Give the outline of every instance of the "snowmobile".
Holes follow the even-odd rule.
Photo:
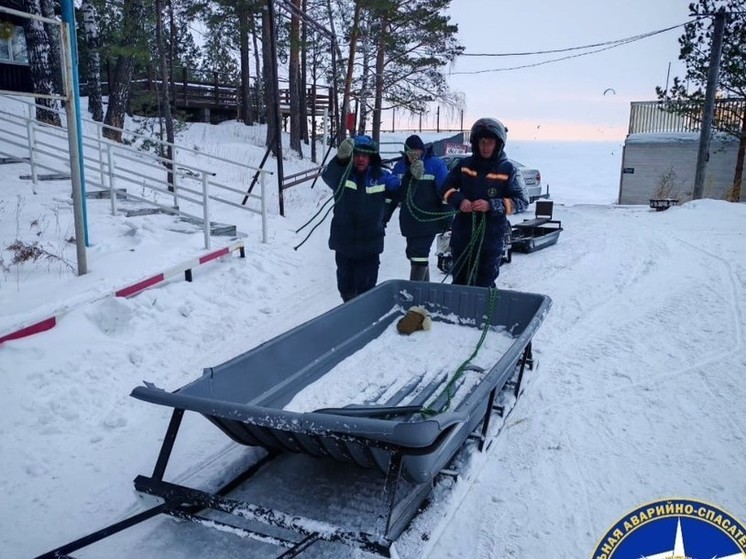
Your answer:
[[[453,267],[453,259],[450,247],[451,230],[449,229],[436,236],[436,245],[437,267],[445,274],[450,274]],[[504,240],[502,260],[503,263],[510,263],[512,259],[512,241],[511,228],[509,227],[506,233]]]

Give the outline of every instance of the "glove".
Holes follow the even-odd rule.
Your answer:
[[[502,199],[498,198],[490,198],[489,201],[490,207],[493,212],[501,213],[505,214],[505,206]]]
[[[412,176],[415,180],[420,180],[424,174],[424,165],[423,161],[418,159],[411,164],[410,168],[410,172]]]
[[[418,330],[429,330],[431,327],[431,319],[428,313],[424,308],[416,306],[412,306],[407,312],[405,316],[397,322],[397,329],[400,334],[409,335]]]
[[[351,157],[354,147],[354,140],[351,138],[347,138],[341,142],[338,148],[337,153],[337,158],[343,160],[349,159]]]

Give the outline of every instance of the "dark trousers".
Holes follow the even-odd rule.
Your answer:
[[[337,284],[340,295],[345,302],[371,289],[376,286],[380,261],[378,254],[370,254],[354,257],[335,252],[335,257],[337,268]]]
[[[406,237],[406,255],[408,259],[414,263],[424,264],[427,263],[431,247],[435,238],[434,234],[430,235],[418,236],[412,236]]]
[[[495,281],[499,274],[499,266],[501,262],[501,254],[481,254],[479,258],[478,267],[475,274],[469,274],[472,270],[474,263],[469,261],[468,257],[461,252],[453,250],[452,255],[454,264],[454,268],[452,271],[453,279],[452,283],[460,285],[471,285],[483,287],[495,287]]]
[[[429,281],[429,266],[428,261],[430,249],[436,235],[424,235],[422,236],[410,236],[406,237],[406,255],[411,264],[410,281]]]

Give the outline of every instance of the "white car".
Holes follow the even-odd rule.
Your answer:
[[[530,168],[519,162],[509,158],[509,161],[515,166],[518,171],[518,180],[522,187],[530,203],[534,202],[538,199],[549,198],[549,191],[543,192],[541,181],[541,174],[538,169]],[[456,154],[441,156],[449,170],[452,168],[459,159],[469,156],[469,153]]]

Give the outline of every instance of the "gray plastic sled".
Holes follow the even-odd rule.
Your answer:
[[[522,352],[529,343],[550,305],[549,297],[540,295],[507,291],[497,291],[491,325],[505,328],[515,337],[512,345],[484,376],[481,382],[454,408],[428,418],[417,412],[424,397],[438,393],[439,385],[423,391],[419,399],[400,407],[407,394],[398,394],[398,401],[388,401],[385,406],[357,406],[298,413],[283,409],[295,395],[380,334],[412,305],[425,306],[437,321],[447,317],[480,329],[488,311],[489,289],[406,281],[388,281],[361,296],[222,364],[205,370],[200,378],[171,393],[150,385],[134,388],[131,396],[145,401],[202,414],[238,443],[329,457],[387,471],[392,447],[404,454],[403,473],[414,482],[429,481],[454,454],[485,414],[488,396],[493,389],[502,387],[512,374]]]
[[[533,367],[532,338],[552,304],[544,295],[424,282],[390,281],[222,364],[204,370],[200,378],[170,393],[147,383],[131,391],[134,398],[174,408],[152,475],[135,477],[136,490],[159,498],[160,504],[49,551],[36,559],[59,559],[158,516],[167,515],[234,535],[244,544],[246,539],[287,550],[277,557],[293,558],[315,545],[351,545],[383,557],[396,557],[393,545],[423,506],[438,480],[458,475],[470,448],[466,439],[476,439],[479,451],[488,447],[495,430],[490,430],[490,419],[497,414],[504,419],[520,393],[524,369]],[[337,408],[327,408],[301,413],[284,409],[295,396],[380,335],[414,304],[426,308],[434,321],[457,323],[490,335],[492,331],[510,332],[492,367],[475,368],[477,381],[459,386],[459,398],[451,400],[442,378],[423,387],[408,382],[382,403],[362,402]],[[186,410],[202,414],[238,444],[268,448],[267,455],[212,492],[165,480],[165,473]],[[299,497],[304,487],[293,488],[294,503],[267,502],[267,496],[278,494],[273,483],[286,488],[288,468],[294,464],[310,492],[306,498]],[[346,496],[348,503],[330,502],[330,495]],[[241,547],[236,556],[248,557],[248,550]],[[307,504],[317,504],[321,509],[306,511]],[[443,349],[448,350],[448,339],[443,339]],[[313,457],[329,457],[335,460],[317,460]]]

